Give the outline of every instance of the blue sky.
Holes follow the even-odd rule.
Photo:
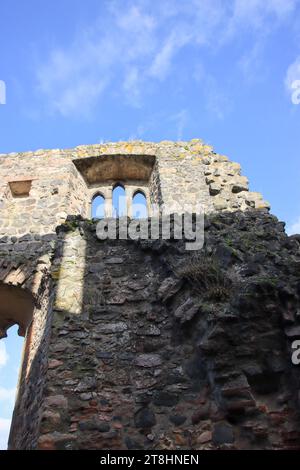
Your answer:
[[[0,449],[5,449],[7,440],[15,397],[15,393],[18,379],[19,367],[21,359],[24,340],[17,335],[18,326],[14,326],[9,331],[9,337],[1,340],[0,343]]]
[[[217,151],[242,164],[243,174],[249,177],[251,189],[262,193],[271,204],[273,213],[287,222],[290,232],[300,231],[300,175],[299,148],[300,106],[292,103],[292,83],[300,78],[300,0],[139,0],[54,0],[47,2],[36,0],[0,0],[0,79],[6,83],[6,105],[0,105],[0,153],[48,148],[61,148],[105,141],[140,139],[154,141],[169,139],[186,140],[197,137],[213,145]],[[17,355],[10,352],[6,367],[0,365],[0,387],[10,388],[14,385],[2,374],[14,369]],[[3,419],[8,417],[7,405],[0,388],[0,434]]]

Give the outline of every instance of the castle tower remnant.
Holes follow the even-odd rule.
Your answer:
[[[298,241],[286,236],[282,223],[269,213],[269,206],[259,193],[249,191],[247,178],[241,175],[240,165],[229,160],[198,139],[187,142],[124,142],[0,155],[0,337],[5,337],[9,328],[16,323],[25,341],[21,371],[9,442],[10,449],[100,449],[279,448],[299,448],[299,420],[297,399],[300,388],[299,375],[290,358],[292,343],[299,328],[296,314],[298,299],[296,266],[300,263]],[[128,216],[132,215],[132,201],[137,193],[146,198],[148,217],[153,216],[154,205],[164,214],[182,213],[186,207],[201,205],[205,214],[205,246],[196,253],[187,253],[182,240],[149,240],[99,239],[96,235],[97,221],[91,221],[91,204],[97,194],[103,198],[105,219],[114,217],[112,191],[117,184],[125,189]]]

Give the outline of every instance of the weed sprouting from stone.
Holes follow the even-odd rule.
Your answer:
[[[229,275],[222,269],[217,259],[214,255],[202,254],[196,254],[191,256],[188,263],[177,271],[177,275],[191,283],[191,285],[203,298],[220,301],[227,300],[230,296],[233,286],[233,282]]]

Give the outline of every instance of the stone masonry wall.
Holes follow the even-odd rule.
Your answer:
[[[240,166],[229,161],[227,157],[215,153],[211,147],[204,144],[199,140],[193,140],[189,142],[171,142],[149,143],[137,142],[127,143],[123,142],[86,146],[63,150],[40,150],[33,152],[6,154],[0,154],[0,204],[1,210],[0,235],[20,236],[28,233],[41,235],[56,231],[55,227],[64,221],[67,216],[80,214],[85,217],[90,217],[90,205],[91,191],[74,164],[73,160],[106,155],[132,155],[155,155],[157,161],[149,182],[151,201],[164,204],[168,213],[173,212],[172,207],[179,208],[183,203],[191,205],[202,204],[206,212],[255,208],[268,208],[267,204],[258,193],[249,192],[247,179],[240,175]],[[32,180],[29,196],[13,197],[8,183]],[[92,188],[96,193],[97,187]]]
[[[94,223],[72,218],[59,228],[55,255],[52,264],[54,307],[48,358],[48,370],[43,373],[44,391],[38,402],[40,413],[38,440],[26,445],[46,449],[208,449],[221,448],[244,449],[300,449],[299,418],[299,368],[291,363],[291,340],[300,335],[298,314],[300,298],[298,276],[300,260],[299,240],[285,235],[282,224],[263,211],[227,213],[206,217],[206,242],[203,252],[187,253],[182,241],[152,241],[97,240]],[[11,448],[25,429],[26,425],[15,428]]]
[[[52,302],[53,298],[52,281],[50,274],[51,259],[56,245],[56,234],[50,234],[42,236],[28,234],[21,237],[0,237],[0,284],[4,284],[15,290],[16,297],[20,290],[30,294],[34,301],[34,307],[32,319],[27,327],[21,322],[21,334],[25,336],[22,367],[20,373],[16,403],[14,411],[10,436],[10,446],[19,449],[25,448],[29,449],[36,447],[38,437],[41,408],[40,407],[44,390],[44,383],[48,362],[48,347],[52,317]],[[1,337],[6,335],[6,328],[0,328]],[[5,307],[5,299],[1,299],[2,307]],[[22,304],[19,313],[22,319]],[[10,315],[9,309],[4,314]]]
[[[271,448],[299,448],[299,369],[291,364],[291,342],[299,337],[299,238],[285,236],[282,224],[267,213],[269,207],[260,194],[248,191],[248,180],[240,174],[240,166],[196,139],[189,142],[124,142],[4,155],[0,155],[0,286],[10,286],[30,294],[34,302],[33,318],[27,329],[22,370],[10,437],[10,448],[23,449],[108,449]],[[202,203],[206,214],[205,250],[192,254],[185,251],[183,241],[167,240],[148,241],[98,240],[95,234],[95,224],[90,218],[91,197],[98,191],[97,181],[91,187],[73,161],[93,157],[101,164],[101,156],[142,158],[156,156],[149,181],[127,181],[129,192],[141,184],[151,202],[157,203],[168,212]],[[4,336],[9,325],[20,322],[20,317],[4,318],[0,317],[0,335]]]
[[[9,446],[15,449],[33,449],[37,447],[37,441],[39,437],[39,433],[41,416],[41,406],[44,390],[44,385],[48,363],[48,346],[50,337],[52,317],[51,290],[51,282],[49,278],[43,281],[42,289],[43,293],[39,299],[39,307],[35,310],[32,322],[26,334],[22,368],[19,380],[18,390],[10,433]]]

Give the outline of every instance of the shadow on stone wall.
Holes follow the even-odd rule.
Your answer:
[[[215,214],[206,219],[205,246],[200,253],[187,253],[184,248],[184,241],[170,240],[144,241],[98,240],[95,233],[95,224],[77,217],[69,217],[66,223],[58,227],[51,269],[46,268],[36,329],[29,340],[32,356],[26,379],[22,378],[10,439],[10,448],[36,448],[47,449],[208,449],[212,448],[263,449],[299,448],[299,368],[291,363],[291,342],[299,336],[299,272],[300,260],[298,239],[286,236],[283,226],[275,217],[260,211]],[[54,304],[53,323],[50,310]]]

